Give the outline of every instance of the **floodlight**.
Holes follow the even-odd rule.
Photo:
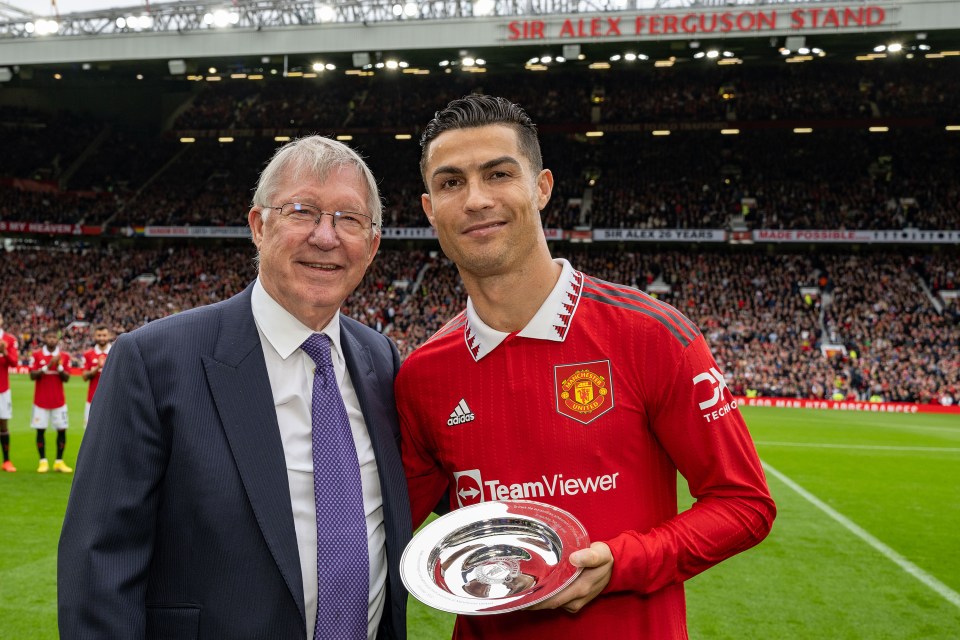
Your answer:
[[[57,33],[59,30],[59,23],[55,20],[40,19],[33,23],[33,27],[37,35],[49,35]],[[31,29],[27,28],[28,32]]]
[[[488,16],[493,14],[495,10],[495,0],[476,0],[473,4],[473,16]]]
[[[334,20],[336,16],[336,11],[330,4],[318,4],[316,7],[316,13],[317,19],[321,22],[329,22]]]

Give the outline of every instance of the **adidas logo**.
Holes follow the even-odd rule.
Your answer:
[[[447,422],[448,427],[474,421],[476,416],[469,408],[464,399],[461,399],[450,416]]]

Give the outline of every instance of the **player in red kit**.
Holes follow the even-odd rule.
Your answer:
[[[403,452],[415,525],[419,525],[445,494],[452,508],[490,500],[534,499],[568,510],[583,523],[593,543],[571,555],[570,562],[585,569],[566,589],[526,610],[496,615],[457,617],[455,638],[671,640],[687,638],[683,581],[760,542],[771,528],[776,511],[750,435],[723,376],[698,328],[674,308],[629,287],[601,281],[550,255],[539,215],[551,196],[554,176],[543,167],[535,126],[521,108],[501,98],[473,95],[450,103],[426,128],[422,138],[423,207],[446,255],[456,263],[469,297],[466,309],[405,360],[396,382]],[[677,471],[685,477],[696,502],[692,509],[677,513]]]
[[[36,430],[38,451],[40,458],[37,473],[46,473],[50,469],[45,450],[45,431],[51,423],[57,432],[57,452],[53,467],[54,471],[68,474],[74,470],[65,464],[62,457],[66,442],[66,431],[68,427],[68,416],[63,384],[69,380],[70,357],[60,349],[58,331],[49,329],[43,332],[43,345],[41,349],[33,352],[30,367],[30,377],[36,384],[31,426]]]
[[[9,368],[17,366],[19,362],[18,343],[15,337],[4,330],[4,317],[0,312],[0,446],[3,458],[2,469],[6,472],[15,472],[16,468],[9,457],[10,437],[8,427],[9,421],[12,417],[12,397],[9,380]]]
[[[93,399],[107,355],[112,345],[111,340],[111,332],[105,325],[99,325],[94,330],[94,347],[84,352],[83,357],[84,362],[83,367],[82,378],[89,383],[84,415],[84,427],[85,429],[89,418],[90,405]]]

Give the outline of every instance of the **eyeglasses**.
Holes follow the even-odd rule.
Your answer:
[[[362,213],[351,211],[325,211],[312,205],[299,203],[285,203],[277,207],[265,207],[263,208],[277,210],[282,217],[290,223],[304,227],[308,224],[319,225],[324,216],[331,216],[333,227],[340,232],[354,236],[358,236],[369,230],[376,225],[370,216]]]

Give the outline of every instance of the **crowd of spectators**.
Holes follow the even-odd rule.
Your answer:
[[[912,63],[867,65],[853,61],[846,63],[830,63],[830,81],[823,82],[824,64],[773,66],[738,65],[721,71],[717,69],[679,70],[672,74],[647,71],[643,76],[641,91],[636,89],[639,74],[613,74],[604,81],[603,121],[614,123],[696,121],[715,121],[740,122],[777,120],[808,121],[838,119],[908,118],[935,117],[956,112],[960,99],[953,87],[955,81],[945,67],[932,61]]]
[[[655,68],[648,64],[620,65],[608,70],[592,72],[558,64],[545,74],[518,70],[497,70],[482,74],[430,74],[424,76],[379,72],[370,77],[325,73],[312,80],[219,83],[198,94],[191,106],[174,123],[175,130],[290,128],[325,129],[411,129],[424,124],[438,107],[471,91],[509,96],[529,111],[534,120],[547,128],[591,122],[614,124],[701,122],[951,117],[960,105],[954,62],[916,60],[866,65],[854,62],[822,61],[807,65],[742,65],[720,67],[712,63]]]
[[[0,302],[4,307],[7,330],[16,331],[27,345],[38,345],[43,329],[50,327],[64,331],[65,349],[75,356],[82,352],[81,346],[89,339],[88,325],[104,324],[118,334],[154,320],[196,306],[220,300],[240,290],[255,275],[251,251],[248,247],[243,257],[236,249],[197,246],[163,247],[148,249],[113,244],[91,247],[72,245],[51,249],[28,249],[4,252],[0,265]]]
[[[660,138],[638,133],[619,134],[588,142],[571,135],[543,135],[544,164],[553,170],[556,181],[554,196],[544,215],[545,225],[552,228],[727,228],[740,216],[749,228],[780,229],[956,229],[960,214],[960,184],[948,168],[960,162],[960,149],[952,132],[908,130],[878,134],[842,130],[804,135],[772,132],[751,132],[729,139],[714,132],[686,132]],[[4,220],[123,225],[194,225],[217,226],[242,224],[250,199],[250,187],[277,144],[272,139],[251,137],[227,143],[176,144],[168,167],[143,183],[112,179],[96,190],[36,192],[0,182],[0,213]],[[351,143],[367,158],[379,179],[385,206],[385,227],[425,227],[420,204],[419,146],[414,141],[382,136],[363,136]]]
[[[508,69],[484,74],[436,73],[424,76],[380,72],[367,78],[327,72],[314,79],[271,78],[256,82],[191,83],[160,97],[181,101],[163,128],[75,111],[46,112],[36,108],[0,105],[0,125],[8,152],[0,160],[0,214],[4,220],[125,226],[160,225],[231,225],[244,218],[249,192],[237,185],[251,185],[276,143],[273,133],[350,133],[381,179],[386,209],[385,226],[421,226],[418,130],[447,100],[475,90],[504,95],[525,106],[540,127],[546,165],[554,170],[558,185],[543,220],[553,228],[725,228],[741,221],[751,228],[800,229],[954,229],[960,216],[960,186],[950,168],[960,162],[957,134],[943,129],[960,107],[956,60],[918,60],[870,64],[819,60],[806,65],[679,65],[668,69],[621,65],[601,73],[561,66],[541,74]],[[55,189],[39,197],[12,179],[43,180]],[[864,123],[879,118],[897,119],[888,133],[867,133]],[[672,128],[671,136],[653,137],[648,129],[655,124]],[[745,126],[737,136],[720,136],[717,126]],[[602,138],[582,136],[586,128],[611,127]],[[792,134],[792,125],[806,123],[815,130],[810,135]],[[215,142],[222,131],[236,134],[232,143]],[[195,145],[179,143],[181,133],[197,136]],[[394,141],[395,133],[411,134],[413,139]],[[791,127],[771,126],[774,121],[790,122]]]
[[[52,112],[20,106],[0,105],[0,134],[3,140],[5,153],[0,154],[0,177],[8,177],[55,181],[74,164],[84,151],[108,126],[103,119],[73,111],[66,107]]]
[[[545,165],[555,172],[554,196],[542,216],[547,228],[808,229],[959,229],[960,198],[958,133],[944,130],[960,110],[957,60],[918,60],[887,64],[819,62],[803,65],[680,65],[666,70],[643,64],[597,72],[560,67],[541,74],[509,69],[484,74],[434,73],[424,76],[378,73],[366,78],[326,72],[313,79],[193,83],[161,97],[173,103],[166,123],[146,126],[69,109],[51,112],[32,107],[0,105],[0,127],[6,152],[0,158],[0,221],[106,225],[111,233],[145,225],[244,226],[256,177],[278,143],[273,135],[348,133],[380,181],[385,227],[423,227],[418,130],[447,101],[473,91],[504,95],[524,106],[539,125]],[[592,275],[651,291],[689,315],[702,329],[736,393],[811,398],[847,398],[947,402],[957,400],[960,341],[960,260],[951,244],[935,252],[786,254],[678,249],[658,253],[560,244],[555,251]],[[63,329],[66,350],[77,356],[88,343],[90,324],[106,324],[117,332],[236,293],[255,276],[250,242],[148,245],[116,241],[5,251],[0,262],[0,302],[8,328],[23,336],[26,354],[47,325]],[[347,302],[343,311],[392,337],[406,356],[464,307],[465,295],[455,268],[435,248],[408,249],[386,242],[362,286]],[[892,125],[886,133],[869,133],[864,124],[879,120]],[[740,135],[720,135],[719,127],[740,128]],[[670,136],[652,136],[650,130],[666,125]],[[801,123],[814,129],[809,135],[792,132]],[[218,134],[234,133],[234,142],[217,142]],[[606,128],[602,138],[584,135],[597,127]],[[196,136],[195,144],[180,143],[180,135]]]
[[[841,382],[845,388],[860,395],[877,395],[893,401],[930,402],[941,397],[945,391],[937,381],[945,381],[955,389],[960,381],[960,327],[955,316],[937,310],[935,302],[920,286],[922,270],[916,268],[916,261],[893,254],[822,256],[833,285],[825,320],[827,331],[846,348],[849,364]],[[955,269],[958,263],[953,259],[952,265]]]
[[[631,133],[605,138],[590,157],[599,176],[592,190],[589,224],[597,228],[728,228],[735,217],[744,216],[747,227],[769,229],[955,229],[960,218],[960,186],[948,167],[960,161],[960,152],[951,132],[920,130],[891,131],[884,133],[838,129],[803,135],[790,132],[742,132],[737,136],[706,135],[702,133],[682,133],[660,138]]]
[[[757,252],[623,251],[612,248],[577,249],[569,245],[555,247],[555,253],[595,277],[633,286],[674,305],[700,326],[734,394],[800,398],[876,400],[945,403],[960,401],[960,313],[937,310],[932,297],[950,273],[960,272],[960,256],[953,252],[935,255],[855,252],[770,254]],[[7,251],[0,263],[0,293],[7,329],[21,335],[25,355],[37,344],[43,328],[52,326],[64,331],[64,349],[76,357],[87,347],[91,325],[105,324],[119,334],[158,318],[229,297],[246,286],[255,274],[252,245],[244,242],[208,246],[200,244],[173,245],[150,248],[113,244]],[[358,290],[345,302],[344,312],[393,338],[405,357],[465,306],[465,293],[454,266],[437,249],[383,249]]]

